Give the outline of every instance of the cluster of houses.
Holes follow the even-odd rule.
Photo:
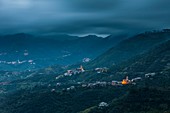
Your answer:
[[[145,73],[145,78],[149,78],[155,76],[157,74],[155,73],[147,73],[146,75]]]
[[[75,69],[69,70],[68,70],[62,75],[57,76],[56,79],[56,80],[62,78],[66,76],[70,76],[79,74],[83,73],[87,71],[88,71],[90,70],[85,70],[82,65],[80,67]],[[100,73],[107,73],[109,69],[110,68],[104,67],[102,68],[95,68],[94,71],[99,74]]]
[[[116,86],[131,85],[136,85],[136,82],[142,80],[142,78],[141,77],[137,77],[130,80],[129,79],[127,75],[126,78],[121,81],[113,81],[109,82],[103,81],[98,81],[90,83],[86,83],[78,82],[77,83],[74,87],[74,85],[69,87],[63,90],[69,91],[75,89],[77,87],[86,88],[90,88],[103,87],[112,86]],[[61,84],[62,83],[57,83],[56,86],[60,86]],[[53,88],[52,92],[55,91]]]
[[[76,89],[75,88],[75,86],[71,86],[66,89],[67,91],[72,90]]]
[[[103,81],[98,81],[89,83],[77,82],[74,87],[74,85],[73,85],[67,88],[63,89],[64,91],[68,91],[75,90],[77,88],[81,88],[79,87],[84,88],[93,88],[102,87],[113,86],[117,86],[132,85],[136,85],[137,82],[142,80],[142,77],[136,77],[132,79],[129,79],[127,75],[124,80],[123,78],[121,81],[113,81],[109,82]],[[151,77],[151,78],[157,74],[155,73],[149,73],[145,74],[145,77],[146,79]],[[85,71],[81,65],[79,69],[78,67],[76,70],[77,72],[75,73],[81,73]],[[104,68],[99,68],[99,71],[97,68],[97,71],[103,72],[106,71],[102,69]],[[56,86],[58,86],[62,85],[61,83],[57,83]],[[68,74],[75,74],[73,73],[68,72],[67,75],[68,77]],[[55,90],[56,89],[52,89],[51,92],[54,92]],[[103,104],[102,102],[101,107]]]
[[[90,62],[92,60],[89,58],[85,58],[81,61],[84,63]]]
[[[100,102],[98,106],[99,109],[102,109],[109,106],[109,104],[105,102]]]
[[[81,84],[81,87],[86,88],[84,87],[91,88],[100,87],[104,87],[108,85],[110,85],[110,83],[108,82],[103,82],[97,81],[93,83],[85,83]]]
[[[137,77],[130,80],[129,79],[127,75],[126,78],[121,81],[112,81],[112,85],[114,86],[119,85],[126,85],[130,84],[135,85],[137,81],[139,81],[143,79],[141,77]]]
[[[127,84],[131,85],[129,84],[135,85],[137,81],[139,81],[143,79],[141,77],[137,77],[130,80],[129,81],[128,76],[126,76],[126,78],[121,81],[119,81],[105,82],[106,81],[102,82],[98,81],[94,83],[83,84],[80,86],[84,87],[88,87],[93,88],[97,86],[103,87],[108,86],[116,86],[129,85]]]
[[[95,70],[97,73],[101,73],[108,72],[109,68],[105,67],[101,68],[95,68]]]
[[[10,64],[8,65],[12,64],[10,65],[16,65],[25,63],[29,63],[35,65],[35,61],[34,63],[33,60],[24,60],[22,61],[19,60],[15,61],[0,61],[1,64]]]
[[[78,74],[85,72],[85,71],[82,65],[80,67],[73,70],[67,70],[66,74],[65,72],[64,75],[65,76],[70,76]]]
[[[86,72],[85,71],[82,65],[80,67],[72,70],[66,70],[68,71],[64,73],[64,76],[70,76],[82,73]],[[96,71],[98,73],[107,73],[109,69],[110,68],[104,67],[100,68],[95,68],[94,71]]]
[[[127,75],[125,78],[120,81],[114,81],[108,82],[104,81],[100,82],[102,81],[98,81],[90,83],[77,82],[76,86],[72,86],[65,89],[65,90],[69,91],[75,89],[76,87],[89,88],[103,87],[110,86],[117,86],[132,85],[136,85],[136,81],[137,82],[142,80],[142,77],[136,77],[132,79],[129,79]],[[80,67],[73,70],[67,70],[67,72],[62,75],[62,77],[66,76],[70,76],[82,73],[86,72],[85,71],[82,65]],[[104,67],[102,68],[96,68],[93,70],[97,73],[107,73],[109,69],[110,68]],[[146,79],[151,77],[151,78],[157,74],[155,73],[149,73],[145,74],[145,77]],[[59,76],[57,77],[55,78],[58,79],[61,77]],[[62,84],[58,83],[58,86]]]

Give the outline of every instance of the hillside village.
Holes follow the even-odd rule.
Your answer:
[[[141,77],[137,77],[130,79],[129,78],[129,77],[125,75],[125,78],[123,80],[119,81],[115,80],[111,80],[110,82],[106,81],[102,81],[88,82],[78,82],[74,83],[69,87],[63,89],[63,91],[67,91],[74,90],[77,88],[89,88],[106,87],[110,87],[110,86],[114,87],[118,86],[122,87],[128,85],[135,85],[139,82],[142,82],[144,80],[149,79],[149,80],[153,78],[156,74],[157,73],[147,73],[145,74],[144,74],[143,78]],[[83,66],[81,64],[80,67],[75,69],[69,70],[68,70],[62,75],[60,75],[56,77],[56,80],[58,80],[65,77],[79,76],[79,75],[90,71],[94,71],[97,74],[108,74],[108,76],[111,76],[107,73],[109,69],[110,68],[104,67],[97,68],[90,70],[85,70]],[[57,83],[56,86],[56,88],[63,85],[62,83]],[[57,89],[52,88],[54,89],[51,89],[52,93],[53,92]],[[51,86],[50,83],[49,86]]]
[[[78,88],[90,88],[95,89],[93,88],[108,87],[122,87],[128,85],[136,85],[137,83],[142,81],[146,79],[151,79],[157,74],[155,73],[146,73],[143,78],[141,77],[137,77],[129,79],[130,78],[126,75],[123,75],[126,77],[123,79],[118,81],[113,79],[109,81],[102,81],[84,82],[83,81],[79,82],[74,81],[71,83],[67,84],[63,82],[59,82],[61,78],[62,79],[68,78],[79,76],[82,74],[88,73],[89,72],[93,72],[97,74],[103,74],[109,76],[111,75],[108,73],[107,73],[109,70],[109,68],[105,67],[99,67],[94,69],[88,70],[86,70],[81,64],[80,67],[74,69],[68,70],[64,73],[61,75],[59,75],[54,79],[58,81],[55,86],[51,84],[48,84],[48,88],[51,88],[51,92],[59,91],[58,90],[63,86],[66,88],[62,88],[62,91],[69,91],[74,90]],[[11,83],[7,81],[8,82],[0,82],[0,85],[5,86],[10,86]],[[20,83],[21,87],[27,85],[24,83]],[[5,93],[5,91],[1,90],[0,92],[1,94]],[[34,85],[32,86],[26,86],[29,88],[33,87]],[[16,77],[18,74],[22,74],[20,73],[16,73]],[[38,73],[41,75],[44,73]],[[64,86],[68,86],[69,87],[66,87]],[[29,75],[30,77],[32,76],[30,75]],[[42,85],[44,84],[42,83],[41,83]],[[27,78],[29,78],[28,76]]]

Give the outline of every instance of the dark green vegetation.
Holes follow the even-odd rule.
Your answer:
[[[111,103],[110,106],[104,109],[100,109],[95,107],[94,109],[90,110],[91,111],[87,113],[122,113],[169,113],[170,111],[169,107],[170,103],[170,99],[169,94],[170,96],[170,91],[168,90],[160,90],[148,88],[142,88],[138,89],[134,89],[130,90],[130,92],[123,97],[118,99],[114,99]]]
[[[170,68],[170,41],[168,40],[170,37],[170,32],[156,32],[158,33],[141,34],[131,38],[122,42],[105,53],[93,61],[87,64],[84,64],[84,66],[87,71],[83,73],[71,76],[64,77],[57,80],[54,78],[62,74],[68,69],[78,67],[75,65],[70,67],[66,67],[54,66],[43,69],[40,70],[22,73],[23,79],[19,79],[15,78],[14,80],[8,79],[1,79],[4,80],[8,80],[11,82],[9,84],[1,85],[0,104],[0,113],[80,113],[148,113],[170,113]],[[97,81],[103,81],[110,82],[113,80],[122,80],[125,76],[129,76],[129,79],[132,79],[136,77],[141,77],[143,80],[136,82],[136,85],[115,86],[93,87],[83,87],[77,84],[78,82],[93,83]],[[92,67],[100,67],[104,65],[108,66],[110,71],[102,73],[96,73]],[[109,106],[101,108],[98,106],[100,102],[105,102],[109,104]],[[66,89],[71,86],[75,86],[74,90],[68,90]],[[153,76],[147,77],[146,75],[149,73],[154,73]],[[117,62],[115,65],[111,65],[112,61],[115,61],[115,58]],[[114,52],[117,50],[113,48],[119,48],[120,52]],[[57,87],[57,83],[62,83],[63,85]],[[126,59],[123,57],[127,55]]]
[[[154,33],[148,33],[140,34],[128,39],[121,42],[116,46],[108,50],[108,51],[101,55],[91,62],[90,62],[88,66],[92,67],[101,66],[106,66],[106,67],[119,64],[122,62],[134,57],[137,55],[143,54],[143,53],[156,46],[170,39],[170,32],[156,32]]]
[[[75,113],[82,110],[87,108],[91,106],[95,106],[96,104],[100,103],[101,99],[103,101],[110,101],[111,99],[119,97],[119,95],[121,95],[125,92],[120,88],[106,88],[86,89],[81,88],[68,92],[52,92],[47,88],[40,87],[32,90],[25,90],[19,91],[12,96],[5,99],[5,103],[0,103],[4,105],[3,106],[0,110],[1,113]]]

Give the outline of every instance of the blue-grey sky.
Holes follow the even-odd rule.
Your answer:
[[[146,30],[160,29],[165,28],[170,28],[170,0],[0,0],[0,34],[16,33],[21,32],[36,34],[53,34],[57,33],[76,34],[87,34],[91,33],[96,34],[110,34],[129,33],[133,33],[142,32]]]

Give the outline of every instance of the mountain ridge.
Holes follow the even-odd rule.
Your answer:
[[[90,66],[94,67],[99,66],[109,66],[116,65],[131,58],[135,56],[143,53],[150,49],[155,47],[155,46],[164,42],[170,39],[170,32],[160,32],[156,33],[144,34],[140,34],[122,41],[123,42],[121,42],[107,51],[96,58],[91,62],[87,65]],[[105,60],[106,60],[109,62],[105,62]],[[106,59],[104,60],[102,59]]]

